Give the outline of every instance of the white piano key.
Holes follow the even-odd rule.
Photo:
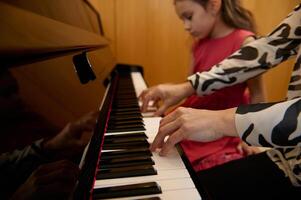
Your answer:
[[[187,170],[188,169],[178,169],[174,170],[161,170],[163,171],[158,170],[158,174],[156,175],[142,176],[136,177],[122,178],[110,179],[96,180],[94,185],[94,189],[95,188],[120,185],[131,184],[146,182],[158,181],[163,180],[172,180],[186,178],[190,178],[190,176]]]
[[[188,189],[195,188],[195,186],[193,182],[190,177],[188,178],[177,179],[163,180],[159,181],[159,184],[163,193],[167,191],[174,190]]]
[[[154,137],[157,133],[159,129],[160,120],[163,118],[160,117],[153,117],[149,118],[143,118],[143,121],[145,126],[146,132],[145,130],[146,135],[150,137]]]
[[[141,73],[139,72],[132,72],[131,75],[133,83],[135,90],[137,96],[139,96],[143,90],[147,89],[147,86]]]
[[[141,73],[139,72],[133,72],[132,71],[131,76],[133,83],[135,91],[137,98],[141,94],[143,90],[147,89],[147,86]],[[152,117],[154,116],[154,112],[156,109],[156,107],[154,107],[154,102],[152,101],[150,101],[147,110],[150,112],[143,113],[141,114],[145,117]],[[140,101],[138,101],[138,103],[140,107],[142,106],[142,102]]]
[[[202,199],[196,189],[191,188],[191,189],[172,190],[166,191],[165,191],[161,194],[149,195],[129,197],[119,198],[109,199],[112,200],[131,200],[135,199],[137,200],[145,198],[156,197],[160,197],[161,200],[180,200],[184,199],[189,200],[200,200]],[[107,200],[109,200],[108,198]]]
[[[160,180],[156,180],[156,181],[161,188],[162,192],[170,191],[171,190],[175,190],[188,189],[195,188],[194,184],[190,177],[186,178],[174,179]],[[129,183],[123,184],[117,183],[119,184],[114,184],[99,186],[96,187],[98,188],[107,187],[124,185],[131,184],[135,184],[133,183]],[[148,181],[144,181],[142,182],[138,182],[141,183],[146,182]]]
[[[153,157],[152,157],[155,163],[156,163],[155,167],[159,170],[163,170],[180,169],[186,169],[186,168],[181,158],[176,150],[175,151],[174,149],[172,154],[170,151],[168,155],[163,157],[158,155],[158,153],[153,153]]]
[[[117,132],[106,132],[105,135],[119,135],[131,133],[135,133],[144,132],[144,131],[139,130],[141,131],[131,131]]]
[[[154,117],[155,113],[156,112],[144,112],[146,113],[141,113],[144,118],[150,117]]]

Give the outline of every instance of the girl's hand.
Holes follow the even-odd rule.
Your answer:
[[[142,102],[142,106],[141,108],[142,112],[146,112],[150,102],[153,101],[155,106],[156,104],[158,107],[158,104],[161,100],[162,102],[157,111],[155,112],[155,116],[162,116],[167,109],[171,106],[175,105],[185,98],[191,95],[195,92],[192,86],[189,82],[184,82],[186,83],[178,84],[163,84],[149,88],[149,89],[145,90],[140,94],[139,98]]]
[[[160,123],[159,131],[156,136],[150,148],[154,152],[157,148],[161,148],[160,155],[165,155],[179,142],[185,139],[198,141],[205,142],[213,141],[225,136],[238,136],[235,125],[234,117],[236,108],[225,110],[219,111],[201,110],[197,109],[187,108],[180,107],[162,119]]]

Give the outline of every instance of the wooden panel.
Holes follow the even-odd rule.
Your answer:
[[[40,113],[56,125],[62,126],[66,123],[75,119],[90,111],[98,109],[105,90],[102,84],[103,79],[109,72],[115,64],[114,60],[111,55],[109,48],[105,48],[89,53],[90,61],[97,78],[96,80],[85,85],[80,84],[80,82],[75,72],[72,62],[72,55],[67,56],[32,64],[17,68],[12,69],[13,74],[19,82],[21,95],[26,103],[32,107],[32,109]]]
[[[64,52],[107,46],[108,42],[101,36],[70,25],[65,24],[16,7],[0,2],[0,22],[2,29],[0,33],[0,56],[2,64],[5,62],[8,64],[16,62],[14,61],[20,62],[20,60],[29,58],[32,59],[38,57],[40,58],[47,55],[52,55],[59,54]]]
[[[110,44],[113,54],[116,55],[116,5],[115,0],[100,0],[102,1],[96,0],[89,0],[91,4],[93,4],[95,7],[99,12],[102,23],[102,25],[104,32],[105,37],[110,41]]]
[[[85,0],[42,0],[44,1],[38,0],[13,0],[15,1],[7,0],[1,0],[10,4],[21,8],[52,19],[74,26],[84,29],[89,31],[99,33],[93,28],[95,28],[93,24],[91,24],[91,18],[96,16],[87,15],[85,7],[86,7]]]
[[[17,78],[20,88],[20,92],[23,100],[37,112],[43,115],[50,121],[59,126],[62,126],[69,121],[71,121],[92,110],[97,110],[101,101],[104,90],[102,83],[104,77],[115,63],[109,48],[107,40],[103,37],[92,32],[67,24],[1,2],[0,5],[0,22],[3,29],[0,33],[0,57],[3,58],[11,57],[17,60],[24,57],[31,57],[40,56],[43,54],[55,54],[62,51],[68,51],[68,55],[47,60],[36,62],[32,64],[24,64],[17,68],[12,68],[13,75]],[[69,50],[90,48],[91,47],[101,47],[99,50],[88,53],[95,72],[98,79],[85,85],[81,85],[75,72],[72,61],[72,55]],[[79,9],[87,9],[83,7]]]
[[[171,0],[164,1],[160,0],[130,0],[126,1],[116,1],[117,29],[116,39],[117,51],[117,56],[118,62],[127,63],[134,63],[142,65],[145,68],[146,80],[150,85],[152,85],[164,82],[177,82],[182,81],[186,78],[189,60],[189,44],[188,35],[184,31],[180,20],[178,20],[174,10],[173,5]]]
[[[97,33],[98,34],[102,35],[102,28],[100,20],[100,16],[98,11],[94,4],[92,3],[88,0],[84,0],[84,2],[86,3],[82,4],[84,12],[85,13],[88,20],[91,28],[93,32]]]

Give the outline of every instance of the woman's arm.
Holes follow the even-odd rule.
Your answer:
[[[257,76],[251,79],[247,80],[248,91],[250,98],[250,103],[252,104],[265,102],[263,85],[262,80],[262,76]],[[243,43],[242,46],[243,47],[252,42],[256,40],[257,39],[253,36],[250,36],[246,38],[245,39]]]
[[[151,150],[154,151],[158,148],[162,148],[159,155],[165,155],[179,142],[186,139],[203,142],[213,141],[225,136],[239,136],[250,145],[268,147],[293,147],[301,145],[301,120],[298,115],[301,111],[301,97],[293,100],[279,103],[266,103],[250,105],[242,105],[237,108],[233,108],[225,110],[214,111],[180,107],[165,117],[161,120],[159,130],[151,146]]]
[[[301,37],[299,25],[300,25],[301,14],[300,5],[269,35],[252,42],[235,53],[222,62],[214,66],[209,72],[197,73],[189,77],[188,79],[200,96],[212,93],[216,90],[243,82],[264,72],[276,65],[286,60],[297,53],[297,51],[301,42]]]
[[[301,111],[301,98],[297,98],[292,100],[279,103],[271,103],[248,105],[240,105],[236,111],[235,120],[236,128],[237,132],[243,140],[250,144],[257,146],[272,147],[292,147],[296,146],[301,145],[301,133],[300,129],[301,121],[299,115]]]

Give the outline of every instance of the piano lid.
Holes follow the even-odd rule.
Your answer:
[[[50,58],[64,55],[78,51],[87,51],[108,46],[108,41],[103,36],[87,31],[83,29],[60,22],[34,13],[2,2],[0,2],[0,22],[1,26],[0,37],[0,53],[1,65],[7,67],[30,63]]]

